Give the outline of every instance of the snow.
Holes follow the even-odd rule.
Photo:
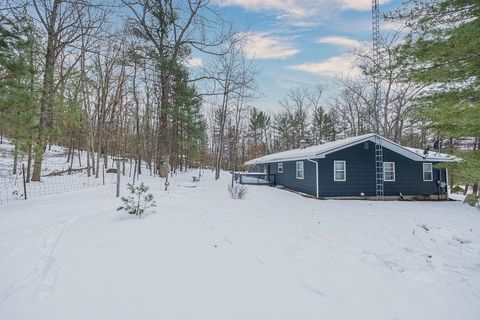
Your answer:
[[[302,160],[322,157],[327,154],[356,144],[368,141],[375,141],[376,134],[369,133],[367,134],[351,137],[309,147],[290,150],[282,152],[271,154],[247,161],[245,164],[250,165],[260,164],[281,161],[289,161]],[[450,155],[431,151],[425,156],[422,150],[414,148],[406,147],[400,145],[383,137],[379,136],[382,142],[382,146],[403,155],[416,161],[428,161],[451,162],[461,161],[461,159]]]
[[[462,193],[451,193],[450,191],[449,195],[449,199],[457,201],[462,201],[462,203],[465,199],[465,197],[467,196]]]
[[[443,153],[438,152],[433,150],[429,150],[425,155],[424,150],[415,148],[408,147],[404,147],[404,148],[413,152],[424,158],[425,160],[432,161],[437,161],[447,159],[451,159],[455,161],[460,161],[461,159],[457,157]]]
[[[171,177],[169,191],[164,191],[164,180],[144,175],[140,180],[150,187],[158,205],[142,219],[115,210],[121,203],[110,186],[53,195],[30,200],[13,202],[0,206],[0,319],[219,319],[387,319],[480,320],[480,211],[456,201],[436,202],[392,202],[320,200],[306,198],[294,193],[265,186],[249,186],[246,200],[232,200],[226,190],[232,176],[223,172],[220,181],[214,181],[214,172],[204,171],[199,182],[191,183],[195,170]]]
[[[96,187],[103,185],[103,179],[96,179],[93,177],[88,177],[85,170],[61,176],[47,176],[49,173],[66,170],[70,167],[70,163],[67,159],[68,149],[54,145],[45,152],[44,160],[42,164],[41,182],[31,182],[27,184],[27,198],[34,198],[42,197],[49,194],[55,194],[77,190]],[[22,164],[27,165],[27,156],[20,154],[18,160],[17,174],[12,174],[13,162],[13,151],[14,147],[9,140],[4,139],[4,143],[0,144],[0,205],[8,202],[20,200],[24,198],[24,191],[22,173]],[[72,169],[85,168],[87,163],[86,156],[86,152],[82,152],[79,162],[78,152],[75,152]],[[115,182],[115,174],[105,174],[105,184],[112,186]],[[103,158],[100,163],[103,165]]]

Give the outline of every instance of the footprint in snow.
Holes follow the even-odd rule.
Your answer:
[[[225,236],[224,241],[231,245],[234,245],[234,242],[229,239],[230,238],[226,237]]]
[[[266,266],[268,265],[267,263],[256,255],[252,253],[251,256],[259,263]]]
[[[460,243],[461,244],[469,244],[473,242],[471,239],[466,238],[462,238],[455,236],[454,235],[453,240],[454,240]]]
[[[309,285],[310,284],[303,283],[302,286],[303,288],[308,290],[318,295],[326,298],[329,295],[327,295],[321,291]]]

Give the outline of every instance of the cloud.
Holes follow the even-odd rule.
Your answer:
[[[361,11],[371,10],[372,5],[372,1],[370,0],[336,0],[336,1],[340,6],[341,8],[345,9]],[[379,1],[380,5],[385,4],[391,1],[392,0],[381,0]]]
[[[371,9],[371,0],[216,0],[221,4],[225,6],[238,6],[253,11],[273,11],[280,14],[281,17],[286,18],[292,18],[296,19],[310,17],[314,17],[318,19],[319,14],[332,10],[348,10],[365,11]],[[389,2],[392,0],[380,0],[381,4]]]
[[[300,52],[296,47],[287,40],[286,39],[263,32],[251,32],[246,36],[248,36],[247,40],[245,44],[244,51],[248,58],[263,59],[284,59],[295,55]]]
[[[355,63],[357,58],[354,55],[346,54],[344,55],[332,57],[326,60],[318,62],[304,63],[289,66],[290,69],[300,71],[306,72],[318,75],[331,76],[333,77],[342,75],[347,76],[355,77],[359,75],[360,71]]]
[[[382,21],[380,25],[380,29],[382,30],[393,31],[398,31],[404,29],[405,29],[405,23],[401,21]]]
[[[188,59],[186,63],[189,66],[195,68],[195,67],[199,67],[203,65],[203,61],[202,58],[195,57],[191,57],[193,58]]]
[[[239,6],[244,8],[248,10],[257,11],[275,11],[294,16],[299,17],[307,16],[308,12],[307,8],[308,2],[313,2],[315,1],[303,0],[220,0],[222,5],[229,6]]]
[[[315,41],[318,43],[325,44],[330,44],[344,47],[353,48],[358,48],[362,46],[362,44],[360,41],[346,37],[338,36],[328,36],[330,37],[325,37],[319,38]]]

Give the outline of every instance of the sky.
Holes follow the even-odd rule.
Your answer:
[[[216,0],[223,9],[225,16],[233,21],[238,28],[247,28],[250,37],[245,50],[248,57],[254,59],[259,72],[257,80],[259,98],[252,104],[264,110],[274,110],[279,108],[278,101],[282,99],[290,88],[310,86],[320,83],[326,87],[325,97],[335,95],[335,78],[339,76],[358,76],[358,71],[352,64],[354,59],[351,52],[368,44],[371,38],[371,0]],[[386,12],[399,6],[401,0],[381,0],[381,11]],[[381,29],[385,31],[392,28],[390,23],[381,22]],[[202,60],[194,57],[192,64],[200,64]]]

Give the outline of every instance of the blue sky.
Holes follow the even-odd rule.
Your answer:
[[[354,76],[358,71],[352,68],[352,50],[359,48],[370,40],[371,32],[371,0],[216,0],[221,3],[226,16],[233,20],[238,29],[248,27],[251,39],[246,48],[247,55],[254,57],[260,73],[257,79],[259,93],[263,96],[253,103],[263,109],[275,110],[278,106],[278,102],[292,86],[311,86],[318,82],[326,85],[326,95],[333,95],[335,91],[334,78],[341,75]],[[387,11],[399,6],[401,0],[382,0],[381,11]],[[392,26],[383,22],[381,28],[388,30]]]

